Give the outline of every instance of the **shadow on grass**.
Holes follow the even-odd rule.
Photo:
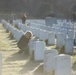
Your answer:
[[[55,47],[55,48],[59,53],[60,54],[65,54],[64,47],[65,46],[60,46],[62,47]]]
[[[73,64],[72,68],[75,72],[76,70],[76,60]]]
[[[55,47],[56,50],[58,50],[59,54],[67,54],[73,56],[75,56],[76,55],[76,51],[74,47],[74,52],[69,53],[65,53],[65,49],[64,46],[60,46],[62,47]]]
[[[43,64],[42,63],[38,65],[33,71],[33,75],[46,75],[48,74],[44,72],[43,68]]]
[[[24,60],[28,59],[28,55],[27,54],[23,55],[25,54],[20,54],[17,52],[13,54],[9,57],[5,59],[6,62],[11,61],[17,61]]]
[[[38,73],[38,75],[40,75],[41,72],[41,75],[42,75],[42,70],[40,70],[40,68],[37,67],[39,66],[41,62],[36,62],[32,60],[28,60],[25,65],[24,65],[20,67],[24,67],[19,71],[19,74],[28,74],[29,72],[33,74],[37,75],[37,71]],[[37,70],[39,69],[40,71]],[[43,75],[44,75],[44,74],[43,73]]]
[[[75,56],[76,54],[76,53],[73,53],[72,56]]]

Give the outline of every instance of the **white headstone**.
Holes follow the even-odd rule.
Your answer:
[[[15,37],[18,42],[23,34],[24,36],[24,32],[22,31],[17,31],[16,36],[17,37]]]
[[[16,26],[20,29],[21,29],[21,25],[22,26],[20,22],[16,22],[18,23],[14,26]]]
[[[33,32],[34,32],[33,34],[36,38],[38,36],[39,32],[38,33],[38,28],[34,28]]]
[[[67,29],[62,28],[61,33],[65,34],[66,36],[67,34]]]
[[[55,49],[48,49],[50,50],[45,50],[44,53],[44,63],[43,68],[44,66],[44,72],[48,73],[53,71],[54,69],[55,71],[55,57],[58,53],[59,52]]]
[[[69,30],[68,33],[68,37],[70,38],[74,38],[74,30]]]
[[[34,49],[34,45],[37,40],[33,38],[31,39],[30,40],[28,46],[29,44],[29,53],[31,56]]]
[[[13,30],[12,29],[12,26],[9,26],[9,31]]]
[[[34,45],[34,60],[37,61],[43,60],[44,56],[45,44],[45,42],[43,41],[36,41]]]
[[[21,24],[21,28],[19,28],[25,32],[26,31],[26,27],[25,24]]]
[[[56,44],[55,43],[55,33],[53,32],[49,32],[48,43],[50,45]]]
[[[16,38],[18,30],[15,28],[14,28],[12,33],[14,37],[15,38]]]
[[[55,27],[53,27],[55,26],[51,27],[51,31],[54,32],[55,32]]]
[[[74,40],[71,38],[66,38],[65,44],[64,48],[65,46],[65,53],[73,54],[74,50]]]
[[[55,61],[56,64],[55,69],[55,75],[72,75],[71,72],[71,57],[69,55],[59,54],[61,55],[57,55],[55,59],[56,63]]]
[[[58,33],[57,35],[56,46],[56,47],[60,47],[64,45],[65,43],[65,41],[66,35],[62,33]]]
[[[52,26],[52,25],[57,23],[57,18],[50,17],[46,17],[45,21],[47,26]]]
[[[61,32],[61,28],[56,27],[55,29],[55,33],[57,37],[57,34]]]
[[[46,26],[46,30],[49,31],[51,31],[51,26]]]
[[[76,70],[74,74],[75,75],[76,75]]]
[[[39,37],[40,35],[40,31],[39,33],[40,29],[39,28],[35,28],[35,37]]]
[[[41,29],[40,31],[40,35],[39,39],[42,40],[46,41],[44,40],[48,39],[49,34],[48,31],[44,30]]]

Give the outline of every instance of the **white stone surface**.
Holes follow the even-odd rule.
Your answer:
[[[67,29],[63,28],[62,27],[61,33],[65,34],[66,36],[67,34]]]
[[[55,33],[53,32],[49,32],[48,43],[48,45],[52,45],[55,44]]]
[[[65,53],[68,53],[73,54],[74,50],[74,40],[71,38],[66,38],[65,44],[64,48],[65,46]]]
[[[29,44],[29,55],[32,55],[32,53],[34,49],[34,45],[37,40],[33,38],[31,39],[30,40],[28,46]]]
[[[49,33],[49,32],[45,30],[40,29],[42,30],[40,30],[40,35],[39,39],[42,40],[46,41],[44,40],[48,39]]]
[[[44,67],[44,72],[48,73],[53,71],[54,69],[55,71],[55,57],[58,53],[59,52],[55,49],[48,49],[50,50],[45,50],[44,53],[44,62],[43,69]]]
[[[9,26],[9,31],[11,31],[13,27],[14,26]]]
[[[34,34],[32,35],[35,35],[35,28],[34,27],[30,27],[30,31]],[[26,28],[26,30],[27,30],[27,29]]]
[[[68,37],[70,38],[74,38],[74,30],[69,30],[68,33]]]
[[[53,27],[55,26],[51,27],[51,31],[54,32],[55,32],[55,27]]]
[[[76,70],[74,74],[75,75],[76,75]]]
[[[56,26],[55,31],[56,37],[58,33],[62,31],[61,30],[58,26],[57,28]]]
[[[23,34],[24,36],[24,32],[22,31],[17,31],[16,36],[17,37],[15,37],[18,42]]]
[[[59,54],[61,55],[57,55],[55,58],[56,63],[55,61],[56,64],[55,69],[55,75],[72,75],[71,72],[71,57],[69,55]]]
[[[17,34],[17,31],[19,31],[15,28],[13,28],[12,33],[14,38],[16,38]]]
[[[21,22],[20,26],[21,24],[20,29],[23,30],[25,32],[26,31],[26,27],[24,23],[23,25]]]
[[[56,47],[60,47],[64,45],[65,43],[65,41],[66,35],[62,33],[57,33],[57,38],[56,43]]]
[[[18,23],[14,26],[17,26],[20,30],[22,26],[20,22],[16,22]]]
[[[47,26],[52,26],[52,24],[56,24],[57,22],[57,18],[50,17],[46,17],[45,21]]]
[[[34,60],[37,61],[43,60],[44,56],[44,54],[45,46],[46,46],[44,41],[36,41],[34,45]]]
[[[35,37],[39,37],[40,35],[40,31],[39,33],[40,29],[39,28],[35,28]]]

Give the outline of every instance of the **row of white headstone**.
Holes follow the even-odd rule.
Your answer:
[[[28,30],[28,29],[32,31],[34,35],[37,37],[40,37],[39,35],[41,35],[40,33],[38,36],[36,33],[38,32],[40,32],[40,31],[43,32],[42,34],[46,31],[48,35],[48,33],[50,29],[50,32],[54,32],[56,35],[58,32],[60,32],[64,34],[67,36],[68,35],[68,37],[70,37],[70,38],[74,38],[74,25],[69,23],[70,25],[67,25],[67,22],[66,25],[60,25],[59,23],[58,25],[53,25],[53,27],[51,27],[49,26],[49,27],[48,26],[45,26],[45,28],[44,28],[44,24],[42,28],[40,26],[42,26],[42,25],[36,24],[36,23],[31,24],[29,26],[26,26],[26,25],[20,23],[17,23],[18,26],[19,26],[20,29],[24,31]],[[48,27],[49,29],[48,30],[46,30],[47,28]],[[65,27],[65,26],[67,26]],[[69,29],[67,30],[67,29]],[[46,29],[45,29],[46,28]],[[45,34],[44,35],[45,35]],[[46,39],[47,39],[47,38]]]
[[[70,53],[73,54],[74,49],[73,48],[74,47],[74,41],[73,40],[74,39],[74,36],[73,35],[74,35],[74,32],[72,30],[69,30],[69,32],[68,32],[68,39],[66,34],[63,34],[63,33],[59,32],[56,34],[56,38],[57,40],[56,40],[56,47],[61,47],[61,46],[65,46],[65,51],[66,53]],[[48,39],[48,43],[49,45],[55,44],[55,33],[54,32],[51,32],[37,28],[33,28],[33,27],[26,26],[22,24],[22,25],[20,26],[21,27],[21,30],[31,30],[36,37],[39,37],[39,39],[45,41],[46,39]],[[65,30],[65,29],[63,30],[64,33],[67,33]],[[69,41],[69,39],[71,40]],[[21,26],[22,26],[22,27]],[[56,32],[57,32],[57,31]],[[70,42],[70,43],[69,43]]]
[[[51,23],[50,23],[50,26],[47,25],[46,24],[45,22],[46,21],[48,24],[49,22],[46,21],[47,19],[45,21],[41,21],[40,23],[38,23],[39,21],[37,22],[36,20],[35,21],[34,20],[32,21],[31,20],[28,23],[28,25],[35,28],[45,29],[44,30],[51,30],[51,27],[54,27],[54,28],[67,28],[67,29],[74,29],[74,25],[73,22],[68,22],[63,20],[63,21],[60,21],[60,22],[58,21],[57,23],[53,23],[52,26],[51,26]],[[18,25],[19,23],[23,23],[15,20],[13,21],[13,24],[15,24]],[[48,20],[50,21],[49,19],[51,19],[49,18]],[[42,23],[41,22],[42,22]]]
[[[3,23],[4,27],[10,31],[11,31],[12,34],[14,38],[18,41],[19,41],[20,37],[25,33],[23,31],[19,30],[13,26],[12,26],[7,22],[4,20],[2,20],[2,25]]]
[[[31,55],[34,49],[34,61],[38,61],[43,60],[43,71],[46,73],[50,73],[54,71],[55,73],[55,75],[71,75],[71,59],[70,55],[63,55],[65,54],[58,55],[58,51],[55,49],[48,49],[45,47],[46,45],[44,41],[39,41],[31,40],[33,43],[34,44],[30,43],[33,45],[30,51],[30,53]]]
[[[36,61],[41,60],[45,61],[43,63],[45,64],[43,66],[44,72],[48,72],[46,73],[54,71],[55,73],[55,75],[72,75],[71,70],[71,57],[68,55],[58,55],[57,49],[56,51],[55,49],[47,50],[45,48],[45,43],[42,41],[36,41],[34,44],[34,49],[33,47],[34,51],[34,60]],[[65,41],[65,35],[64,35],[60,33],[58,34],[57,35],[57,41],[58,39],[57,44],[58,42],[57,46],[64,45],[64,42],[65,44],[65,46],[66,50],[64,50],[68,53],[69,50],[70,50],[71,53],[73,50],[73,39],[72,38],[68,38],[66,39],[66,43],[63,41]],[[67,50],[67,47],[71,48],[70,49]],[[54,40],[51,41],[53,42]],[[52,39],[54,38],[50,38]],[[55,36],[54,37],[55,39]]]
[[[43,65],[44,69],[44,72],[51,73],[49,72],[54,72],[55,74],[56,75],[71,75],[71,57],[68,55],[60,54],[59,56],[57,50],[53,49],[49,50],[46,50],[44,56],[44,67]]]
[[[73,54],[74,50],[74,42],[73,38],[68,38],[70,37],[66,38],[66,35],[61,33],[57,33],[56,38],[57,38],[56,41],[56,47],[60,47],[64,46],[65,48],[65,53],[68,53]],[[53,32],[49,32],[45,30],[43,33],[43,30],[41,30],[36,33],[36,36],[37,34],[38,36],[40,31],[40,36],[39,39],[45,41],[47,38],[48,40],[48,44],[50,45],[55,44],[55,33]],[[13,35],[16,40],[19,41],[20,37],[24,34],[24,32],[13,27],[14,26],[9,25],[9,23],[3,20],[4,27],[12,32]],[[31,29],[31,31],[34,32],[38,31],[37,30]],[[22,25],[26,27],[25,28],[27,27],[24,25]],[[30,31],[30,28],[28,28],[29,29]],[[27,30],[26,28],[25,30]],[[34,30],[35,31],[33,31],[33,30]],[[72,33],[71,32],[71,34],[72,34]]]
[[[38,22],[37,23],[33,21],[34,22],[30,22],[29,26],[24,27],[26,26],[21,23],[17,23],[16,25],[17,25],[24,31],[28,29],[32,29],[32,27],[35,31],[35,29],[39,32],[41,29],[44,33],[45,30],[55,32],[56,35],[58,32],[64,33],[66,36],[68,33],[68,37],[73,38],[74,38],[74,24],[70,22],[58,22],[58,24],[53,24],[51,28],[51,26],[41,25],[43,24],[37,24]],[[36,35],[36,32],[33,34]],[[40,36],[35,36],[38,37]],[[26,29],[25,30],[25,28],[26,28]]]
[[[34,60],[37,61],[43,60],[44,61],[44,65],[42,66],[45,68],[43,68],[45,72],[50,72],[54,70],[55,71],[55,75],[71,75],[71,59],[69,55],[58,55],[58,54],[57,50],[54,49],[48,50],[44,47],[46,47],[46,45],[44,41],[38,41],[34,39],[31,39],[29,43],[29,49],[30,47],[29,52],[30,56],[34,50]],[[66,40],[67,40],[65,44],[66,45],[65,48],[66,48],[65,50],[68,54],[69,50],[70,52],[73,51],[73,41],[70,41],[71,38],[67,38]],[[65,38],[64,40],[65,37],[63,35],[63,37],[58,34],[58,38],[59,37],[62,39],[60,40],[64,42]],[[10,30],[10,26],[9,28],[10,25],[6,24],[6,22],[3,23],[5,23],[5,27],[9,29],[7,30]],[[16,33],[17,35],[17,31],[15,29],[13,32],[14,37],[15,35]],[[62,43],[59,42],[57,43],[61,45],[62,44],[64,43],[60,42]],[[70,43],[70,48],[69,46]],[[70,49],[67,49],[68,48]]]

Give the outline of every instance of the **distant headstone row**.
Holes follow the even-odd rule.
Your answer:
[[[68,25],[66,25],[67,27],[65,29],[62,29],[62,31],[61,30],[60,31],[58,27],[61,27],[62,25],[60,25],[60,24],[62,24],[62,22],[57,22],[60,23],[59,25],[57,25],[57,27],[58,29],[55,30],[54,28],[56,28],[56,25],[53,26],[53,30],[52,31],[47,31],[48,30],[40,29],[38,28],[40,25],[39,26],[37,25],[36,28],[35,27],[33,27],[30,25],[27,26],[27,25],[21,24],[21,21],[20,22],[18,21],[17,22],[15,21],[13,23],[18,26],[20,29],[15,28],[15,26],[12,26],[9,23],[3,20],[2,22],[4,25],[5,28],[8,29],[9,31],[11,31],[12,34],[13,34],[13,36],[18,41],[20,38],[24,34],[25,31],[29,30],[33,32],[33,34],[35,37],[38,37],[41,40],[45,41],[48,40],[48,45],[55,45],[56,44],[56,47],[61,47],[64,46],[65,49],[65,53],[70,53],[70,54],[73,54],[74,51],[74,48],[73,48],[74,47],[74,29],[70,30],[69,31],[67,30],[67,27],[69,27],[70,25],[68,26]],[[63,22],[64,23],[66,22],[66,24],[68,23],[65,21],[65,22]],[[67,35],[67,31],[68,31],[68,35]],[[71,24],[70,22],[69,24]],[[70,41],[69,41],[70,38]],[[73,27],[73,25],[72,26]],[[34,21],[33,21],[34,22]],[[36,21],[35,22],[36,22]],[[19,23],[18,23],[19,22]],[[65,25],[64,25],[65,26]],[[52,27],[51,27],[52,28]],[[61,28],[60,28],[61,29]],[[55,41],[56,40],[56,41]]]
[[[30,30],[32,31],[34,36],[39,38],[40,40],[44,40],[42,41],[48,40],[48,45],[51,45],[56,44],[57,47],[65,46],[65,53],[66,51],[66,50],[70,52],[67,52],[73,54],[74,48],[73,50],[74,45],[74,41],[73,41],[75,37],[74,36],[74,26],[73,22],[69,21],[68,23],[66,20],[61,21],[56,19],[57,22],[54,24],[51,25],[53,26],[46,26],[44,22],[40,23],[42,22],[37,23],[39,22],[35,20],[36,21],[32,20],[33,21],[29,22],[29,25],[25,25],[18,21],[19,22],[15,21],[14,20],[14,24],[18,26],[19,28],[25,32],[25,31]],[[69,47],[71,48],[66,47],[66,45],[68,38],[72,40]],[[47,21],[49,19],[48,17]]]
[[[45,24],[40,22],[37,26],[36,24],[38,21],[33,22],[35,21],[33,21],[28,24],[30,25],[25,25],[20,22],[20,23],[16,21],[12,22],[20,29],[15,28],[15,26],[11,26],[9,23],[4,20],[2,20],[2,22],[5,28],[9,30],[13,34],[14,38],[18,41],[22,35],[23,35],[25,31],[30,30],[33,32],[34,36],[39,38],[39,40],[33,39],[30,40],[29,45],[29,51],[30,57],[34,51],[34,61],[41,61],[42,59],[43,63],[43,68],[44,72],[49,73],[49,72],[53,72],[54,70],[55,75],[71,75],[71,59],[70,55],[61,54],[60,55],[56,49],[47,49],[46,47],[46,43],[44,41],[48,39],[48,44],[51,45],[56,44],[56,47],[59,47],[64,46],[65,50],[64,49],[65,53],[73,54],[74,50],[73,48],[74,46],[74,25],[70,22],[63,21],[65,22],[58,21],[57,23],[59,24],[53,24],[51,28],[51,26],[42,25],[44,26],[41,25],[40,27],[40,23],[43,24]],[[55,41],[56,39],[56,43]]]

